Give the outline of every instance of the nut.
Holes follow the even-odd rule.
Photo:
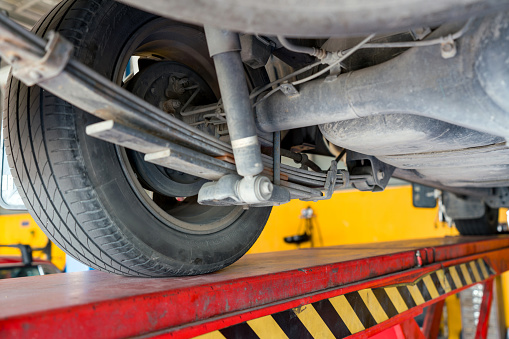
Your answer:
[[[457,53],[457,51],[455,43],[453,41],[449,41],[441,44],[441,56],[445,59],[453,58]]]
[[[181,107],[181,102],[178,100],[174,99],[170,99],[166,101],[165,101],[162,106],[164,111],[170,113],[175,113],[175,109]]]
[[[29,75],[30,78],[36,81],[42,78],[43,77],[42,74],[35,70],[31,70],[33,71],[30,71],[28,75]]]

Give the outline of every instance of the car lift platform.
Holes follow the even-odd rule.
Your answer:
[[[494,277],[509,269],[509,236],[501,235],[492,237],[453,237],[304,249],[271,253],[247,255],[231,266],[219,272],[201,276],[174,278],[131,278],[93,271],[4,280],[0,282],[0,337],[102,338],[145,337],[187,338],[201,335],[205,338],[318,338],[369,337],[375,335],[379,338],[431,338],[437,335],[445,298],[479,282],[485,283],[477,338],[486,337]],[[413,318],[427,306],[431,306],[426,313],[422,332]]]

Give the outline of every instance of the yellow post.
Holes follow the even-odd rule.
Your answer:
[[[447,322],[449,335],[448,336],[449,339],[460,339],[461,332],[462,328],[461,311],[460,299],[458,294],[454,294],[446,298],[445,300],[447,311]]]

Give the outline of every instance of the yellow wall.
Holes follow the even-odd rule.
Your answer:
[[[296,249],[296,245],[284,243],[283,238],[287,236],[295,235],[299,226],[301,210],[309,206],[314,210],[316,216],[315,220],[318,225],[322,235],[324,246],[357,243],[363,243],[404,239],[427,238],[458,234],[455,228],[449,228],[446,224],[438,222],[438,208],[426,209],[412,207],[412,189],[410,185],[395,187],[389,187],[383,192],[377,193],[348,190],[335,193],[331,199],[314,203],[296,200],[284,205],[275,207],[263,232],[249,253],[269,252],[274,251]],[[309,247],[308,243],[301,247]]]
[[[22,214],[18,214],[0,215],[0,244],[28,244],[34,247],[44,247],[46,244],[48,239],[44,233],[43,233],[29,214],[26,213]],[[65,265],[65,253],[54,245],[52,247],[52,261],[61,271]],[[0,255],[9,255],[20,256],[20,250],[10,248],[0,248]],[[44,255],[40,252],[35,252],[33,257],[39,257],[46,259]]]

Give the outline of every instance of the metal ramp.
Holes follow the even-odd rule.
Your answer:
[[[272,253],[247,255],[231,266],[219,272],[202,276],[160,279],[128,278],[95,271],[5,280],[0,283],[0,337],[116,338],[141,336],[148,337],[188,338],[202,335],[206,338],[324,338],[367,337],[378,334],[378,337],[425,338],[437,337],[444,298],[483,281],[485,290],[477,337],[485,337],[494,277],[509,269],[509,236],[502,235],[491,237],[453,237],[304,249]],[[413,318],[427,306],[432,306],[427,310],[422,332]]]

